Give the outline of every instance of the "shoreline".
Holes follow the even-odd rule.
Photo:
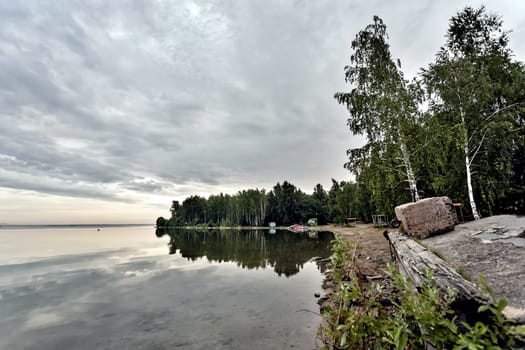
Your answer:
[[[384,238],[383,234],[384,228],[378,228],[373,226],[373,224],[357,224],[351,227],[335,225],[323,225],[323,229],[341,237],[345,241],[350,242],[356,245],[355,263],[359,267],[359,271],[362,275],[365,283],[369,283],[373,281],[380,282],[388,278],[384,272],[387,267],[387,264],[392,262],[388,241]],[[328,270],[325,274],[325,281],[322,286],[326,294],[318,301],[321,309],[329,302],[332,295],[338,290],[340,286],[334,284],[332,276],[330,274],[332,270]]]

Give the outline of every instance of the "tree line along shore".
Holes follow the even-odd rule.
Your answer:
[[[366,221],[370,219],[372,214],[368,207],[359,204],[359,189],[356,183],[344,181],[339,182],[332,179],[332,185],[329,191],[325,190],[321,184],[316,185],[312,194],[305,193],[288,181],[284,181],[275,185],[272,190],[256,189],[243,190],[233,195],[220,193],[206,198],[194,195],[187,198],[181,203],[173,201],[170,209],[171,215],[170,219],[159,218],[161,225],[178,226],[189,226],[204,225],[209,227],[220,226],[226,227],[245,226],[267,226],[270,222],[274,222],[281,227],[295,223],[305,223],[312,218],[316,218],[319,225],[330,222],[343,223],[347,217],[359,217]]]

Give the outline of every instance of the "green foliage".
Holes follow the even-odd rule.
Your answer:
[[[329,210],[328,195],[321,184],[317,184],[314,189],[314,191],[311,197],[313,202],[312,205],[313,216],[317,218],[319,224],[326,224],[331,221],[329,214]]]
[[[162,217],[158,217],[156,221],[156,226],[159,227],[165,227],[167,225],[168,221],[167,219],[166,221],[166,219]]]
[[[179,202],[175,200],[173,202],[172,200],[172,205],[170,209],[171,215],[172,213],[172,217],[175,217],[176,215],[176,214],[180,208],[181,207]]]
[[[328,195],[321,184],[316,185],[311,195],[305,193],[289,182],[277,183],[271,191],[255,189],[243,190],[234,195],[222,194],[209,196],[208,199],[197,196],[187,197],[180,206],[178,201],[173,201],[171,209],[172,216],[169,222],[170,226],[204,225],[208,227],[219,226],[261,226],[273,221],[280,225],[288,225],[294,223],[305,223],[311,218],[317,218],[319,224],[325,224],[334,220],[341,222],[347,217],[358,211],[361,204],[357,200],[357,189],[356,184],[344,181],[339,184],[336,180],[332,180],[337,186],[337,190],[332,189]],[[362,202],[364,207],[368,203],[365,196]]]
[[[298,221],[299,217],[299,212],[301,200],[305,198],[302,192],[292,184],[284,180],[283,184],[277,183],[269,194],[270,216],[277,224],[287,225]],[[300,218],[304,220],[305,218]]]
[[[467,168],[472,177],[472,197],[482,215],[489,215],[506,213],[525,214],[525,76],[524,63],[514,61],[512,53],[508,46],[508,33],[502,29],[502,22],[499,16],[489,13],[483,6],[479,8],[466,7],[451,18],[445,42],[432,63],[422,70],[418,78],[410,83],[404,79],[400,64],[391,55],[385,23],[375,15],[373,22],[357,33],[351,45],[353,51],[349,63],[345,68],[345,80],[352,85],[350,92],[339,92],[334,95],[337,101],[346,106],[350,114],[347,124],[352,133],[366,136],[367,142],[362,148],[347,150],[349,160],[344,166],[356,175],[358,197],[366,194],[366,203],[359,203],[357,215],[364,217],[379,213],[391,215],[394,207],[412,200],[407,187],[413,189],[415,185],[428,196],[448,196],[454,200],[465,204],[470,202],[467,180]],[[342,216],[332,204],[332,218]],[[408,169],[412,169],[413,181],[410,180]],[[427,109],[424,113],[419,110],[423,106]]]
[[[366,286],[361,283],[362,279],[354,260],[356,252],[355,246],[338,237],[333,241],[332,270],[335,282],[339,283],[341,288],[333,297],[332,306],[326,307],[323,313],[326,324],[319,329],[319,336],[323,340],[325,349],[425,349],[428,343],[437,349],[511,349],[521,339],[512,323],[503,317],[502,311],[506,304],[504,300],[480,307],[479,313],[490,313],[490,322],[484,323],[479,321],[472,325],[459,321],[448,306],[455,296],[450,292],[443,297],[432,281],[432,271],[427,272],[425,283],[419,291],[390,265],[386,272],[390,279],[393,289],[387,292],[384,287],[376,283]]]
[[[447,147],[436,147],[443,141],[432,138],[434,156],[442,162],[448,161],[448,168],[459,169],[465,166],[465,154],[470,158],[469,166],[474,174],[474,196],[482,212],[486,215],[505,212],[523,213],[525,207],[519,205],[512,208],[512,204],[506,203],[510,193],[523,184],[520,179],[513,178],[513,164],[522,159],[522,153],[517,154],[519,141],[524,137],[523,130],[519,130],[519,115],[523,114],[524,93],[525,71],[522,64],[511,60],[511,50],[507,47],[508,41],[507,33],[502,30],[502,22],[498,16],[487,13],[484,7],[477,9],[467,7],[451,18],[446,42],[428,68],[423,70],[422,75],[428,93],[430,109],[428,125],[436,126],[439,131],[436,135],[448,141]],[[466,181],[461,171],[453,170],[454,176],[436,177],[430,172],[430,176],[441,181],[429,181],[453,191],[456,197],[465,197]],[[458,183],[462,184],[460,188],[453,188]]]
[[[190,196],[183,201],[182,205],[178,211],[176,216],[184,218],[186,222],[194,225],[205,222],[206,199],[198,196]]]
[[[390,51],[386,26],[379,17],[374,16],[373,23],[367,26],[357,34],[351,45],[354,51],[350,59],[350,64],[345,67],[345,80],[353,86],[350,92],[337,92],[335,97],[339,103],[346,105],[350,115],[347,124],[353,133],[367,136],[367,143],[361,148],[348,150],[349,162],[344,166],[355,174],[365,183],[370,196],[370,200],[382,213],[391,214],[395,205],[411,200],[407,186],[416,191],[416,182],[412,158],[417,146],[416,138],[418,107],[421,91],[417,84],[411,84],[404,79],[399,60],[395,63]],[[367,176],[360,176],[365,172]]]
[[[342,181],[338,182],[332,178],[332,186],[328,194],[329,214],[332,222],[340,224],[344,223],[346,218],[351,217],[355,217],[358,212],[357,208],[361,205],[358,201],[358,188],[355,183]]]

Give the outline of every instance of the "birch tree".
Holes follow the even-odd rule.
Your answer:
[[[408,187],[414,201],[419,200],[416,175],[411,159],[411,149],[414,145],[411,132],[416,121],[418,106],[416,95],[408,82],[404,79],[399,59],[395,64],[390,52],[386,27],[381,18],[374,16],[372,23],[358,33],[351,44],[353,52],[350,58],[350,65],[345,67],[345,80],[352,85],[352,90],[348,92],[339,92],[335,94],[336,101],[347,106],[350,116],[347,123],[352,133],[366,136],[367,142],[363,148],[348,150],[349,162],[344,166],[356,174],[364,165],[376,165],[377,185],[380,186],[387,180],[388,172],[402,171],[404,180],[408,183]]]
[[[474,218],[479,220],[480,216],[475,195],[473,167],[480,154],[486,152],[487,136],[493,134],[495,130],[507,129],[510,133],[512,126],[512,112],[521,107],[521,101],[512,98],[512,94],[504,93],[513,82],[514,63],[510,60],[510,51],[507,47],[508,33],[502,30],[502,22],[498,16],[486,12],[484,6],[477,9],[467,7],[451,19],[444,46],[439,51],[434,62],[422,72],[430,99],[430,108],[435,118],[439,118],[441,123],[449,126],[444,131],[454,135],[457,151],[462,153],[467,195]],[[478,192],[483,192],[483,183],[479,183]]]

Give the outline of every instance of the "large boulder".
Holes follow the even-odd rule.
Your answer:
[[[457,218],[455,210],[451,200],[447,197],[433,197],[424,199],[414,203],[408,203],[395,207],[395,213],[397,218],[402,224],[405,231],[408,235],[419,239],[423,239],[432,235],[447,232],[453,230],[457,222]]]

